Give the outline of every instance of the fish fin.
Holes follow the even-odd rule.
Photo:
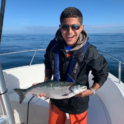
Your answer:
[[[68,94],[64,94],[61,96],[67,96],[71,93],[66,93]]]
[[[24,99],[26,94],[25,90],[21,89],[14,89],[15,91],[19,96],[19,103],[21,104],[22,103]]]
[[[73,92],[69,92],[71,93],[61,95],[66,98],[70,98],[74,96],[75,94]]]
[[[50,97],[45,97],[45,99],[44,100],[50,99],[48,98]]]

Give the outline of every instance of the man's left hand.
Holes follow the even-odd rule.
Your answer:
[[[78,94],[73,97],[81,97],[93,95],[93,91],[89,89],[88,89],[84,91],[79,93],[80,94]]]

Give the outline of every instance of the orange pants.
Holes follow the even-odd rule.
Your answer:
[[[58,109],[60,108],[58,108],[54,105],[53,109],[51,109],[51,103],[50,101],[49,108],[49,120],[48,124],[65,124],[66,118],[66,114],[63,112]],[[69,114],[70,120],[70,124],[87,124],[87,111],[83,112],[85,113],[77,114],[73,115],[75,114]]]

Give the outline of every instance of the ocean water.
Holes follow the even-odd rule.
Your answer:
[[[30,50],[42,49],[46,49],[46,48],[49,43],[54,37],[54,35],[52,34],[32,34],[28,35],[24,34],[17,35],[9,35],[5,34],[3,35],[2,36],[0,50],[0,54],[4,53],[21,51]],[[89,42],[97,47],[98,51],[101,51],[106,53],[118,59],[124,63],[124,34],[89,34]],[[29,65],[33,56],[34,52],[25,52],[27,53],[22,52],[24,53],[20,53],[5,55],[0,55],[0,62],[2,66],[2,69],[7,69],[20,66]],[[109,65],[109,69],[110,73],[111,73],[117,77],[118,77],[118,70],[119,62],[114,59],[107,56],[108,55],[103,54],[100,52],[106,59]],[[44,59],[44,55],[45,51],[37,51],[33,61],[32,64],[36,64],[43,63]],[[122,63],[121,65],[122,68],[121,73],[121,78],[124,83],[124,66]]]

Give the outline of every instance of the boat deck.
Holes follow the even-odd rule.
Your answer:
[[[13,89],[16,88],[25,88],[30,86],[34,83],[43,82],[44,78],[44,66],[43,64],[40,64],[36,65],[19,67],[17,68],[4,70],[4,75],[9,95],[15,118],[16,122],[16,123],[32,124],[43,124],[47,124],[48,122],[48,117],[49,113],[48,112],[49,104],[49,100],[44,100],[40,98],[34,97],[31,101],[29,105],[29,110],[28,114],[27,113],[28,105],[28,101],[31,99],[32,95],[26,96],[22,104],[19,104],[19,96],[15,93]],[[124,111],[124,106],[123,108],[124,102],[124,85],[122,82],[118,83],[118,79],[111,74],[109,72],[109,76],[105,83],[101,88],[97,90],[95,95],[90,96],[89,106],[88,113],[88,124],[124,124],[124,117],[123,119]],[[89,77],[89,81],[90,87],[91,87],[93,83],[92,79],[93,77],[90,72]],[[67,119],[66,124],[69,124],[69,117],[67,113]],[[28,123],[27,122],[27,115],[28,115]]]
[[[88,113],[88,124],[112,124],[111,121],[110,117],[105,105],[104,104],[97,94],[96,95],[90,96],[90,99]],[[49,104],[49,100],[46,100],[46,101],[40,98],[34,97],[30,103],[29,111],[28,116],[29,121],[28,119],[29,124],[39,123],[42,122],[42,124],[44,124],[48,123],[48,116]],[[21,123],[25,121],[23,119],[27,117],[27,108],[28,102],[31,98],[32,97],[31,95],[27,96],[22,104],[18,104],[19,102],[18,95],[15,93],[11,93],[10,96],[12,108],[14,111],[14,115],[15,113],[17,118],[17,114],[18,114],[18,121],[22,122]],[[70,115],[66,114],[67,115],[67,119],[66,124],[69,124],[69,116]],[[22,113],[20,114],[17,113]],[[18,111],[15,111],[16,110]]]
[[[97,94],[96,95],[90,96],[90,99],[88,113],[88,124],[112,124],[111,121],[109,114],[106,108],[106,107],[103,102]]]

